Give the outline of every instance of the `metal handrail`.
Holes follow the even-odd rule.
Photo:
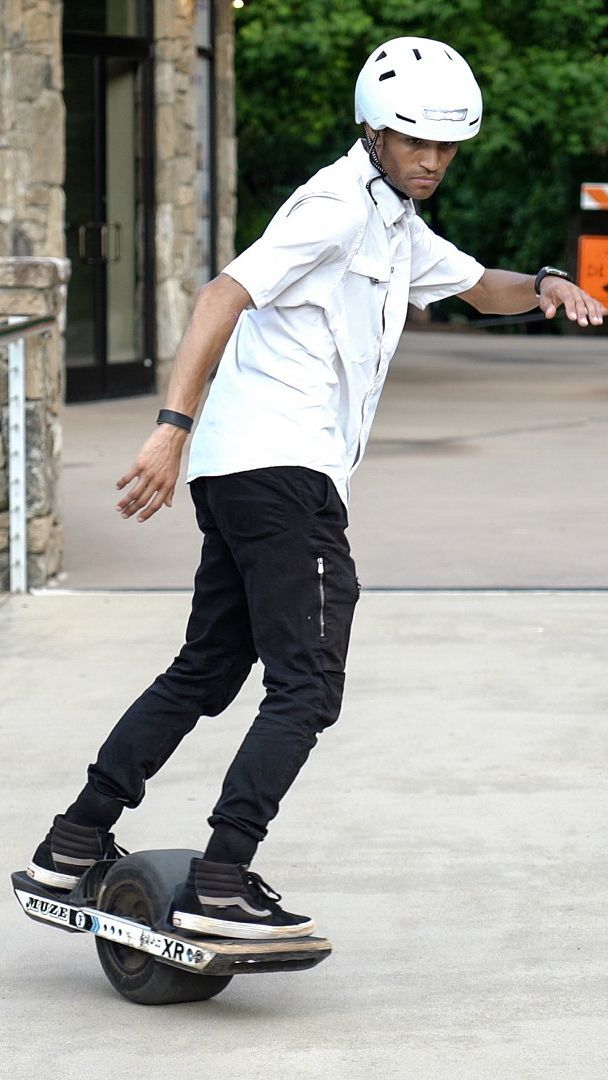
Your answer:
[[[29,317],[19,316],[3,316],[9,320],[6,324],[0,324],[0,346],[27,336],[31,336],[44,330],[52,327],[55,321],[55,316],[49,316]],[[18,326],[13,327],[12,323],[18,321]]]
[[[10,593],[23,593],[27,591],[27,524],[26,461],[25,356],[24,338],[49,330],[55,322],[55,316],[26,317],[28,316],[7,316],[7,323],[0,326],[0,345],[8,344],[8,449],[9,471],[9,539]]]

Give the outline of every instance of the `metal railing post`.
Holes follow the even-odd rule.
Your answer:
[[[25,428],[26,424],[25,405],[25,343],[23,337],[8,343],[8,407],[9,507],[10,581],[10,593],[23,593],[27,591],[27,540]],[[8,321],[12,325],[27,321],[23,316],[12,316]]]

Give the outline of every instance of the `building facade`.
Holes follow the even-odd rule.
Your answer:
[[[233,11],[229,0],[4,0],[0,22],[1,83],[0,102],[0,316],[40,314],[53,279],[53,305],[64,333],[27,345],[27,364],[39,369],[42,354],[57,378],[45,381],[44,400],[29,395],[42,381],[29,377],[27,410],[45,413],[34,426],[44,446],[29,445],[28,460],[50,452],[48,497],[28,506],[32,538],[41,532],[36,520],[44,516],[49,555],[31,549],[29,584],[40,585],[59,569],[61,546],[55,495],[60,464],[57,410],[60,403],[162,390],[174,351],[188,319],[198,288],[232,257],[235,213],[236,163],[234,130]],[[6,563],[7,482],[0,476],[0,575]],[[6,353],[0,355],[0,405],[6,397]],[[5,470],[7,451],[6,410],[4,406],[0,470]],[[58,296],[66,301],[66,312],[57,312]],[[57,351],[51,363],[48,349]]]

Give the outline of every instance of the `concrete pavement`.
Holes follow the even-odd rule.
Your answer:
[[[608,586],[606,437],[608,432],[608,341],[591,333],[571,338],[407,332],[391,367],[367,453],[353,481],[350,539],[363,587],[495,587]],[[179,484],[173,511],[163,510],[144,526],[122,520],[113,508],[117,497],[115,481],[129,466],[158,413],[159,400],[151,397],[68,407],[65,411],[63,494],[66,548],[64,585],[71,587],[190,587],[201,547],[185,485]]]
[[[227,1080],[370,1080],[604,1080],[608,1060],[605,829],[608,808],[605,757],[607,602],[604,593],[434,594],[364,594],[357,614],[345,705],[340,723],[322,738],[258,856],[257,868],[296,909],[312,913],[335,944],[334,956],[309,973],[239,977],[213,1002],[146,1009],[124,1003],[104,980],[92,942],[26,921],[9,892],[8,873],[25,863],[52,815],[71,799],[94,752],[115,717],[173,655],[189,605],[186,594],[45,595],[6,600],[0,609],[3,656],[0,689],[4,710],[1,795],[3,824],[1,916],[5,942],[2,1000],[5,1075],[13,1080],[99,1076],[114,1080],[142,1074],[154,1080],[193,1080],[210,1075]],[[123,815],[116,834],[127,848],[204,844],[205,819],[223,773],[261,695],[257,671],[235,704],[217,721],[203,720],[154,781],[140,810]]]
[[[342,719],[320,741],[255,863],[294,909],[312,913],[336,946],[334,956],[312,972],[237,978],[212,1002],[152,1009],[130,1006],[113,992],[97,964],[93,942],[32,924],[20,912],[7,884],[10,870],[24,866],[53,814],[70,802],[110,725],[179,648],[189,604],[187,593],[113,591],[188,588],[200,551],[186,489],[181,485],[174,508],[141,527],[114,513],[115,479],[127,468],[159,406],[153,397],[68,408],[65,415],[65,587],[100,587],[99,595],[54,591],[0,602],[2,730],[0,804],[5,825],[0,903],[5,945],[2,1002],[3,1066],[12,1080],[99,1075],[118,1080],[143,1072],[152,1080],[194,1080],[211,1074],[225,1080],[540,1080],[604,1080],[608,1060],[605,829],[608,812],[605,741],[607,605],[605,430],[608,419],[608,366],[604,337],[540,338],[406,334],[384,395],[369,451],[353,485],[351,540],[364,586],[411,586],[419,592],[363,593],[356,619]],[[233,706],[217,721],[203,720],[154,781],[140,810],[123,815],[116,833],[126,848],[204,845],[208,810],[262,693],[256,670]],[[491,585],[529,588],[526,592],[466,591]],[[599,591],[532,591],[552,586]]]

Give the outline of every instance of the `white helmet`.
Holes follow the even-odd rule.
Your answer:
[[[389,128],[417,138],[441,142],[468,140],[479,133],[482,114],[482,98],[480,89],[467,62],[450,46],[435,40],[412,37],[399,37],[379,46],[367,60],[358,77],[355,92],[355,118],[357,123],[367,122],[374,130]]]

